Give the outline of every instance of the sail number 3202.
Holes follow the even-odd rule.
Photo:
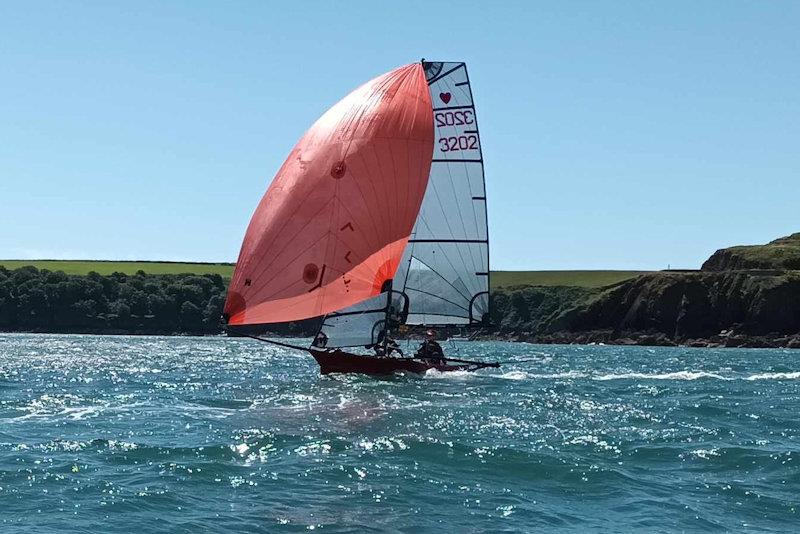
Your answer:
[[[466,109],[466,110],[438,112],[435,115],[436,127],[462,126],[473,125],[475,122],[473,110]],[[478,149],[478,140],[476,135],[458,135],[454,136],[445,136],[438,139],[440,152],[445,152],[469,150],[474,150]]]
[[[471,110],[464,110],[460,111],[436,112],[435,117],[437,127],[468,125],[474,124],[474,112]]]
[[[477,138],[475,135],[462,135],[460,136],[455,136],[443,137],[438,139],[440,151],[444,152],[464,150],[473,150],[478,149]]]

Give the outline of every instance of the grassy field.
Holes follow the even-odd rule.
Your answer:
[[[47,269],[53,271],[63,271],[68,274],[86,275],[91,270],[105,275],[115,272],[134,274],[140,270],[150,274],[177,274],[182,273],[205,274],[218,274],[229,279],[233,270],[233,264],[215,263],[147,262],[125,261],[83,261],[61,260],[0,260],[0,265],[12,270],[29,264],[41,269]],[[492,271],[492,289],[523,285],[550,286],[592,287],[599,287],[619,282],[644,273],[643,271],[596,271]]]
[[[576,270],[574,271],[493,271],[491,280],[493,288],[498,288],[524,285],[537,286],[600,287],[620,282],[646,273],[646,271],[587,270],[583,271]]]

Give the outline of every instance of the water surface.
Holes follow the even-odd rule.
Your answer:
[[[467,374],[400,376],[382,380],[356,376],[320,377],[314,360],[307,356],[245,339],[0,334],[0,532],[323,532],[648,531],[793,531],[800,523],[800,441],[800,351],[749,349],[696,349],[472,343],[444,346],[453,356],[535,361]]]

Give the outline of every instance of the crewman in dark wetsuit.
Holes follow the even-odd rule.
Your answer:
[[[442,348],[436,340],[436,334],[434,330],[427,330],[425,339],[416,352],[417,357],[427,360],[431,363],[438,364],[444,363],[445,359]]]
[[[390,334],[387,334],[385,330],[381,330],[378,335],[377,342],[370,346],[365,347],[368,348],[374,348],[377,357],[390,357],[393,353],[397,352],[401,358],[403,353],[396,341],[392,338]]]
[[[312,346],[319,348],[323,348],[323,349],[327,347],[328,340],[328,336],[320,330],[312,342]]]

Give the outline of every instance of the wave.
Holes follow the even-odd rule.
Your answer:
[[[510,380],[541,379],[566,379],[583,378],[587,376],[586,373],[572,370],[572,371],[543,374],[528,373],[528,372],[516,370],[497,375],[489,375],[495,378],[500,378]]]
[[[657,374],[639,373],[605,374],[594,377],[594,380],[603,381],[630,379],[670,380],[695,380],[705,378],[710,378],[722,380],[732,380],[732,378],[713,373],[702,371],[678,371],[674,372]]]

